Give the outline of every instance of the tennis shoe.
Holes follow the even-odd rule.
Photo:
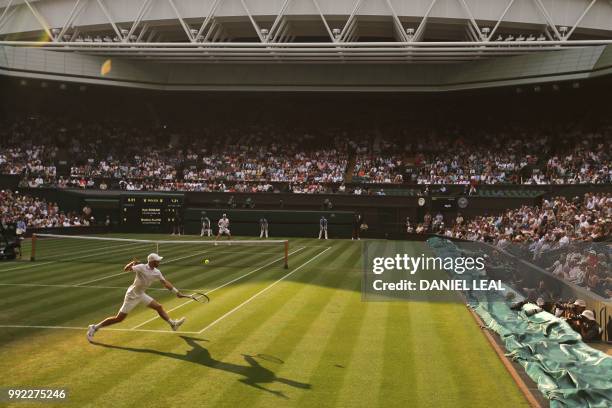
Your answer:
[[[170,320],[170,322],[169,323],[173,331],[175,331],[185,322],[186,318],[184,317],[181,318],[177,320]]]

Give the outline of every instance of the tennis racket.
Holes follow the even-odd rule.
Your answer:
[[[185,294],[181,297],[189,298],[197,302],[202,303],[206,303],[210,302],[210,299],[205,293],[192,291],[192,292],[188,294]]]

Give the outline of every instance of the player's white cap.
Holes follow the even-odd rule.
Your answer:
[[[155,261],[160,261],[164,258],[155,253],[152,253],[148,255],[147,260],[148,262]]]

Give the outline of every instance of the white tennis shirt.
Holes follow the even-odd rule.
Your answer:
[[[135,279],[132,285],[128,289],[128,293],[132,293],[135,295],[141,295],[149,288],[152,283],[156,281],[164,278],[162,274],[159,269],[155,268],[150,268],[148,264],[139,264],[133,266],[132,269],[135,274]]]

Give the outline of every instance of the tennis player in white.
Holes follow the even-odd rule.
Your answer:
[[[230,221],[229,220],[226,215],[227,214],[223,214],[222,218],[218,220],[218,233],[215,239],[215,241],[219,239],[222,235],[227,235],[229,240],[231,240],[231,234],[229,228]]]
[[[135,272],[135,278],[134,283],[127,289],[123,304],[116,316],[109,317],[97,324],[88,325],[87,339],[91,342],[97,330],[103,327],[115,324],[124,320],[130,311],[140,303],[142,303],[151,308],[157,311],[161,318],[165,320],[175,332],[184,323],[185,317],[177,320],[170,319],[163,306],[144,292],[155,280],[159,280],[165,288],[173,292],[180,298],[189,297],[180,293],[162,274],[157,268],[163,258],[155,253],[150,253],[147,258],[147,264],[139,264],[137,260],[133,260],[124,267],[124,272]]]

